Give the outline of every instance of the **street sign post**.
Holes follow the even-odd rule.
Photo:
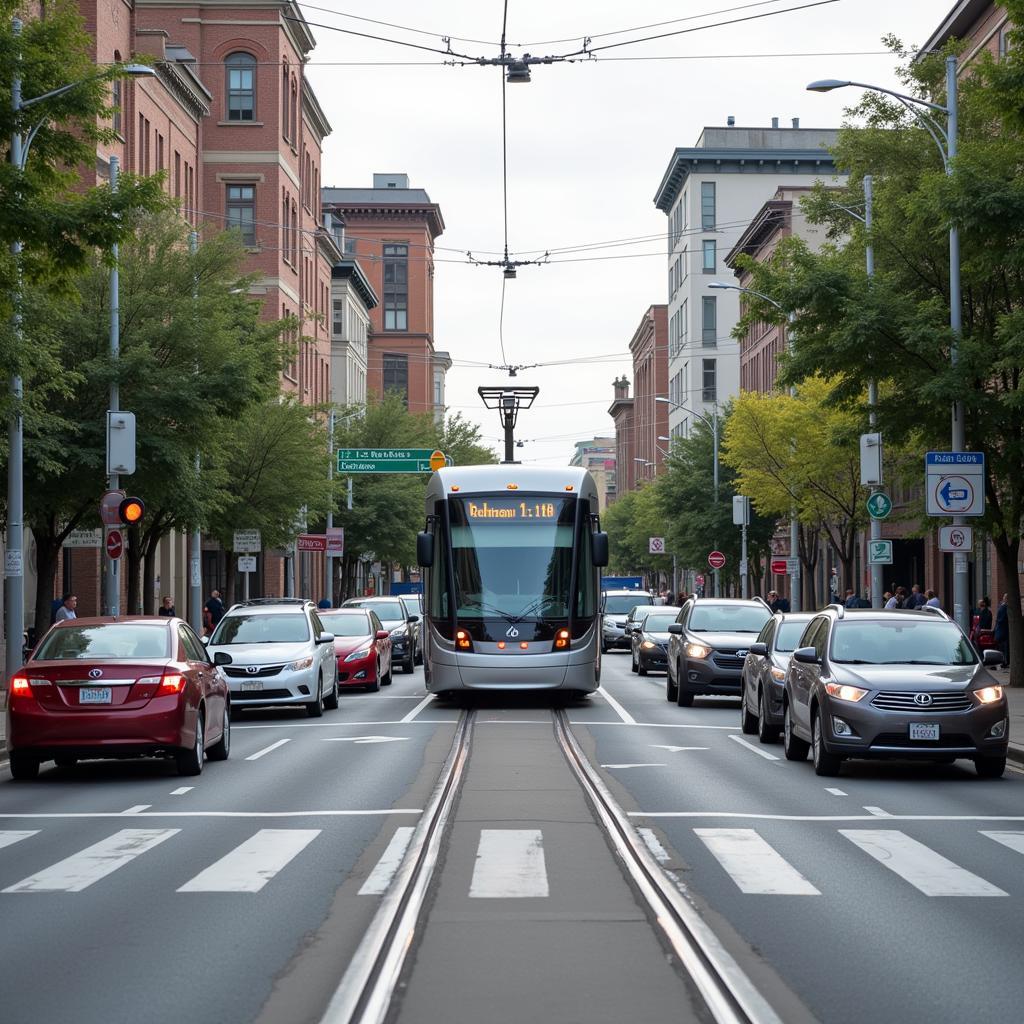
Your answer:
[[[352,448],[337,450],[337,474],[378,473],[428,473],[447,465],[447,459],[443,452],[433,449],[393,449]]]
[[[964,526],[940,527],[939,534],[939,547],[942,552],[955,552],[969,551],[973,546],[973,528]]]
[[[323,552],[327,551],[327,539],[326,535],[302,533],[297,536],[296,541],[296,547],[298,551],[316,551]]]
[[[711,568],[718,570],[724,567],[726,563],[726,556],[720,551],[714,550],[708,554],[708,563]]]
[[[883,482],[882,461],[882,439],[880,433],[875,432],[860,435],[860,483],[865,486],[881,486]]]
[[[869,555],[868,560],[869,564],[889,565],[893,563],[893,542],[890,540],[878,540],[869,542]]]
[[[985,456],[983,452],[926,452],[926,513],[932,516],[982,516],[985,510]]]
[[[259,530],[235,530],[233,538],[233,551],[237,554],[241,553],[248,554],[257,554],[261,549],[261,535]]]
[[[770,570],[772,574],[779,575],[786,575],[788,572],[788,559],[782,558],[773,558],[770,563]]]
[[[870,516],[874,519],[882,520],[886,518],[890,515],[893,505],[892,501],[886,493],[882,492],[876,492],[871,495],[866,504]]]
[[[105,547],[108,557],[113,560],[119,559],[123,552],[123,537],[121,531],[114,529],[110,529],[107,534]]]
[[[663,537],[649,537],[649,554],[665,554],[665,541]]]
[[[239,573],[249,574],[257,571],[257,556],[249,555],[247,556],[241,556],[237,559],[238,569]]]

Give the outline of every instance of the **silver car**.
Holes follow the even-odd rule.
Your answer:
[[[639,606],[653,606],[653,598],[648,592],[637,590],[609,590],[604,592],[601,599],[602,611],[602,630],[601,647],[603,654],[615,647],[629,648],[631,644],[631,635],[626,632],[627,617]]]
[[[325,708],[336,709],[338,705],[337,665],[334,653],[334,635],[325,630],[311,601],[281,599],[243,602],[232,606],[218,624],[207,645],[208,652],[229,684],[233,708],[302,705],[310,717],[321,717]]]

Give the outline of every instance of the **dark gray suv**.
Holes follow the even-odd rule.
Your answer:
[[[692,706],[695,695],[722,695],[739,696],[741,692],[741,671],[750,648],[773,613],[760,597],[752,600],[717,598],[691,598],[682,607],[675,622],[668,627],[667,675],[666,700],[685,707]]]
[[[999,778],[1005,769],[1009,729],[1007,700],[1002,687],[985,667],[1002,663],[1000,652],[987,650],[982,661],[961,629],[938,609],[902,610],[850,610],[833,604],[811,619],[787,668],[784,697],[784,739],[786,758],[803,761],[811,748],[817,775],[835,776],[846,758],[918,758],[950,763],[958,758],[972,758],[979,776]]]

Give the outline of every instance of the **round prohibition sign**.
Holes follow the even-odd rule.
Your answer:
[[[936,483],[933,491],[937,505],[945,511],[955,514],[971,507],[974,502],[974,487],[971,481],[964,476],[956,475],[942,476]]]
[[[716,550],[709,553],[708,558],[708,563],[710,567],[717,570],[723,568],[726,563],[726,556],[721,552]]]

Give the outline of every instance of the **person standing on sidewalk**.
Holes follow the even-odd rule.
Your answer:
[[[995,616],[994,638],[996,645],[1003,655],[1005,665],[1009,666],[1009,645],[1008,622],[1007,594],[1003,594]]]
[[[62,600],[61,607],[56,611],[55,622],[60,622],[77,618],[77,596],[72,594],[65,594]]]

